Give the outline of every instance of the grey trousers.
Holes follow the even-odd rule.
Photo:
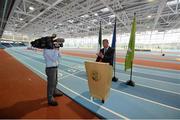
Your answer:
[[[47,82],[47,94],[48,102],[50,102],[52,100],[53,96],[53,95],[56,91],[57,82],[58,76],[58,67],[48,67],[46,68]]]

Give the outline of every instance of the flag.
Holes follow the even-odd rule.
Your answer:
[[[135,42],[135,38],[136,26],[136,21],[135,14],[133,20],[132,24],[131,33],[129,42],[128,47],[128,48],[125,60],[125,71],[130,68],[131,68],[132,63],[134,58]]]
[[[111,46],[114,50],[113,64],[114,70],[114,74],[115,72],[115,66],[116,52],[116,18],[115,16],[115,21],[113,33],[112,41],[112,45]]]
[[[116,45],[116,19],[115,17],[115,21],[113,34],[112,43],[111,47],[115,49]]]
[[[102,46],[102,35],[101,24],[101,20],[100,23],[99,36],[98,44],[99,50],[100,50]]]

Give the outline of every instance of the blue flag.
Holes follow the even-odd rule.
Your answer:
[[[98,43],[99,51],[101,49],[102,45],[102,33],[101,26],[101,22],[100,20],[100,24],[99,35]]]
[[[115,17],[115,21],[113,34],[112,43],[111,47],[115,49],[116,47],[116,19]]]
[[[114,53],[113,62],[114,72],[115,74],[115,67],[116,53],[116,16],[115,18],[114,31],[113,32],[112,43],[111,47],[114,49]]]

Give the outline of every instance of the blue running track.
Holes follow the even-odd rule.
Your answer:
[[[96,113],[105,118],[112,119],[180,119],[180,71],[174,70],[168,70],[138,66],[135,66],[133,70],[133,79],[137,86],[133,87],[128,86],[123,83],[129,79],[129,73],[125,73],[123,70],[124,68],[123,64],[117,64],[116,76],[118,77],[119,81],[112,84],[109,97],[103,105],[99,100],[90,101],[90,98],[88,85],[87,78],[84,66],[84,61],[88,61],[86,59],[70,56],[63,55],[60,61],[58,85],[58,89],[61,89],[62,91],[80,104],[84,106],[88,109]],[[7,52],[23,64],[40,76],[46,80],[45,69],[45,65],[43,57],[41,52],[30,51],[25,48],[9,48],[5,51]]]

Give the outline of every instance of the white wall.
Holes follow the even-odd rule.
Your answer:
[[[159,46],[166,45],[169,49],[171,48],[175,49],[180,47],[179,45],[180,41],[180,29],[176,29],[178,30],[173,30],[163,33],[165,32],[161,32],[153,31],[152,33],[150,32],[136,33],[136,48],[154,48],[154,44],[161,45]],[[77,48],[97,48],[98,42],[98,34],[97,32],[97,36],[93,36],[74,38],[65,38],[65,42],[64,46],[66,47]],[[117,36],[117,42],[116,44],[119,49],[123,49],[128,47],[127,46],[129,41],[130,34],[129,33],[123,34],[118,33]],[[111,46],[112,38],[112,34],[110,35],[104,35],[103,34],[102,39],[108,39]],[[174,44],[173,43],[176,43],[178,44]],[[175,45],[177,46],[174,46]]]

